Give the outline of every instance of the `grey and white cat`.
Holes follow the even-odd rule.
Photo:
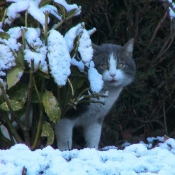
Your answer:
[[[82,126],[84,130],[84,135],[87,147],[94,148],[98,149],[98,145],[100,140],[101,134],[102,125],[104,118],[109,112],[111,108],[118,98],[123,88],[132,82],[134,78],[136,70],[136,66],[134,61],[132,58],[133,47],[134,43],[134,39],[130,39],[123,47],[118,45],[108,44],[103,44],[99,46],[93,44],[94,54],[93,59],[95,66],[98,71],[102,76],[104,81],[104,86],[100,93],[103,93],[109,90],[109,94],[105,101],[105,105],[97,103],[91,103],[86,112],[78,115],[78,116],[69,117],[65,117],[60,120],[55,126],[55,130],[57,142],[57,145],[60,150],[64,150],[72,148],[72,140],[73,128],[77,126]]]

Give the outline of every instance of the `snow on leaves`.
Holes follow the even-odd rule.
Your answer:
[[[45,60],[46,58],[47,48],[44,44],[39,37],[40,35],[40,30],[38,29],[30,28],[29,27],[25,33],[25,38],[27,42],[30,47],[26,47],[26,49],[24,51],[24,56],[25,60],[29,63],[29,65],[31,64],[31,60],[34,60],[34,68],[35,70],[39,67],[41,71],[42,71],[46,73],[48,72],[48,68],[47,63]],[[30,49],[31,47],[32,49],[32,50]],[[34,50],[36,51],[33,51]]]
[[[48,52],[49,66],[51,70],[51,72],[50,72],[53,77],[55,82],[60,86],[62,86],[66,84],[67,79],[70,74],[70,66],[71,60],[70,55],[68,51],[67,45],[63,37],[59,32],[55,30],[51,30],[48,39]]]

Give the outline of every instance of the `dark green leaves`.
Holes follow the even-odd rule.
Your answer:
[[[61,110],[60,110],[58,102],[54,95],[50,92],[49,91],[45,91],[45,92],[42,97],[42,101],[44,106],[45,111],[47,114],[50,120],[51,121],[55,123],[58,122],[59,118],[60,120],[61,114]]]

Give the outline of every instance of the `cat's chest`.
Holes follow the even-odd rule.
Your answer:
[[[117,88],[119,89],[110,90],[109,93],[108,97],[105,98],[105,104],[103,105],[104,104],[95,103],[91,103],[91,104],[86,112],[82,114],[76,118],[76,124],[79,125],[87,123],[87,124],[97,120],[102,120],[100,119],[104,120],[102,119],[107,115],[114,104],[116,100],[117,100],[119,95],[122,90],[122,88]]]

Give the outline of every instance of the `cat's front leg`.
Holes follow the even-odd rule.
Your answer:
[[[100,140],[101,134],[102,125],[99,123],[92,123],[89,125],[84,126],[85,138],[87,146],[87,147],[91,148],[95,148],[98,149],[98,145]]]
[[[58,149],[63,150],[68,150],[72,148],[72,139],[73,125],[73,121],[69,119],[65,118],[61,119],[55,126],[55,132],[56,136],[57,144]]]

